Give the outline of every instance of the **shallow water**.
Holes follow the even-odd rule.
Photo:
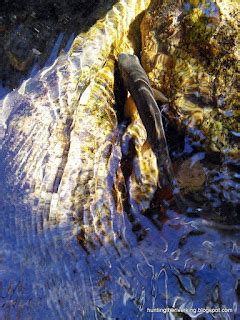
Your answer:
[[[1,248],[1,287],[1,319],[8,319],[125,319],[172,319],[173,315],[160,312],[153,313],[147,312],[148,309],[172,307],[184,309],[190,315],[184,319],[195,318],[202,313],[197,308],[209,308],[214,309],[226,307],[230,312],[208,314],[204,312],[199,319],[237,319],[239,310],[240,268],[240,232],[239,215],[233,211],[237,198],[230,202],[230,209],[220,213],[220,208],[224,208],[220,201],[221,196],[216,196],[217,185],[207,187],[204,191],[213,203],[207,214],[183,214],[177,213],[173,203],[165,210],[158,206],[143,213],[127,207],[121,218],[124,222],[120,224],[113,217],[121,237],[116,237],[115,242],[105,243],[98,240],[87,248],[83,245],[77,223],[70,220],[60,224],[50,222],[46,214],[33,214],[27,205],[9,206],[8,197],[18,199],[17,190],[1,183],[1,215],[0,222]],[[232,192],[236,192],[233,181],[222,174],[220,186],[231,182]],[[176,319],[180,319],[180,314],[175,315]]]
[[[165,123],[173,163],[189,159],[194,163],[199,160],[207,177],[203,189],[193,192],[188,196],[196,205],[199,210],[189,208],[188,212],[179,212],[170,196],[164,197],[159,190],[147,210],[142,210],[133,199],[130,192],[130,172],[138,169],[132,153],[125,150],[132,147],[123,139],[128,125],[125,119],[117,125],[118,135],[109,148],[103,148],[99,158],[104,164],[104,159],[111,159],[107,176],[107,188],[103,189],[102,203],[96,202],[92,209],[84,208],[79,218],[69,213],[68,218],[60,222],[50,219],[48,198],[42,199],[32,208],[28,202],[23,201],[28,186],[14,180],[14,153],[3,148],[1,152],[0,177],[0,319],[179,319],[238,319],[240,315],[239,303],[240,297],[240,244],[239,187],[238,160],[200,152],[187,137],[176,137],[176,132]],[[113,195],[113,185],[118,173],[118,164],[121,168],[126,182],[125,200],[122,214],[115,209],[117,202]],[[110,208],[110,225],[108,217],[102,216],[100,223],[94,222],[95,214],[94,209],[101,209],[105,214],[104,205]],[[37,87],[39,74],[29,83],[29,90],[39,94],[41,86]],[[184,314],[173,312],[163,313],[166,307],[185,310]],[[23,172],[19,169],[22,180],[34,169],[29,166],[29,172]],[[82,234],[81,223],[89,227],[89,233]],[[102,225],[109,234],[109,239],[105,234],[100,232]],[[203,307],[212,309],[212,314],[202,311]],[[51,64],[55,57],[54,51],[47,63]],[[93,224],[95,228],[99,224],[99,231],[90,229]],[[102,169],[94,168],[100,175]],[[218,308],[226,308],[219,313]],[[50,76],[45,78],[51,80]]]
[[[138,232],[133,232],[133,227],[126,217],[125,241],[110,245],[101,245],[87,254],[72,233],[73,226],[70,222],[64,226],[54,225],[44,225],[35,217],[24,210],[17,211],[12,208],[1,208],[1,318],[6,319],[41,319],[46,316],[51,319],[94,318],[127,319],[144,318],[164,319],[163,314],[150,314],[146,312],[148,308],[180,307],[189,309],[194,308],[215,308],[225,306],[233,311],[222,315],[222,319],[233,319],[236,314],[239,301],[239,257],[240,251],[239,232],[225,231],[210,227],[204,221],[180,215],[169,209],[163,221],[158,221],[160,212],[155,212],[156,218],[150,219],[139,214],[137,218],[144,232],[144,239],[138,242]],[[213,319],[210,315],[205,314],[203,319]],[[197,315],[192,313],[191,318]]]

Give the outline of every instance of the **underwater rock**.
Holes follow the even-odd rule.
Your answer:
[[[27,70],[33,61],[34,55],[31,46],[31,44],[33,36],[30,31],[23,28],[24,27],[19,27],[19,29],[11,34],[10,34],[8,43],[6,45],[6,52],[10,63],[13,67],[22,72]]]
[[[184,190],[184,192],[190,192],[200,190],[203,188],[206,178],[203,166],[199,161],[195,162],[193,162],[191,158],[186,160],[180,165],[177,175],[177,180],[179,184],[180,188]]]

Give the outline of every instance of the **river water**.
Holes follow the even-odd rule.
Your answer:
[[[172,161],[177,164],[187,159],[193,163],[200,162],[205,176],[204,187],[188,195],[196,205],[195,209],[190,208],[185,212],[180,212],[169,194],[165,196],[158,190],[148,207],[143,209],[132,200],[130,189],[130,170],[137,170],[134,166],[134,153],[126,152],[126,143],[124,133],[128,125],[127,119],[121,119],[118,124],[119,140],[114,142],[111,151],[113,155],[109,168],[108,183],[104,193],[102,206],[117,202],[113,196],[113,182],[118,175],[116,167],[121,166],[126,185],[125,198],[121,214],[111,209],[111,226],[101,217],[105,232],[114,230],[114,236],[107,239],[106,235],[90,230],[88,235],[82,235],[81,222],[90,228],[97,216],[85,214],[78,219],[72,215],[60,222],[50,219],[48,209],[48,198],[43,202],[36,203],[35,207],[22,200],[28,187],[15,181],[10,168],[14,168],[14,153],[6,149],[11,141],[1,150],[0,178],[0,319],[171,319],[240,319],[240,264],[239,167],[238,159],[209,154],[199,150],[189,138],[183,136],[176,138],[176,133],[165,119],[165,126]],[[54,61],[54,51],[48,60],[46,68]],[[27,173],[20,172],[23,180]],[[38,73],[32,81],[36,84]],[[36,73],[33,68],[32,75]],[[61,41],[61,35],[57,41]]]

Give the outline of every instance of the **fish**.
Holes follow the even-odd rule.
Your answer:
[[[183,197],[180,192],[173,170],[172,163],[169,153],[164,129],[160,110],[154,97],[154,93],[146,73],[141,65],[137,56],[132,54],[120,53],[118,56],[118,66],[125,86],[130,93],[135,103],[141,119],[147,133],[147,141],[152,149],[157,159],[159,174],[159,178],[158,183],[160,188],[171,187],[175,200],[179,208],[184,211],[189,207],[189,203]]]

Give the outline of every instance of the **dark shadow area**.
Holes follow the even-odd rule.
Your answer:
[[[145,11],[144,11],[138,15],[130,25],[129,30],[128,37],[131,42],[133,45],[134,52],[138,57],[140,59],[142,45],[141,38],[141,32],[140,28],[141,22],[145,13]]]
[[[124,109],[125,103],[127,96],[127,91],[124,87],[123,81],[120,74],[117,61],[115,62],[114,71],[114,94],[116,103],[115,106],[116,113],[117,115],[118,123],[120,123],[126,120],[124,113]]]
[[[55,0],[39,1],[31,0],[24,3],[18,0],[12,1],[4,0],[0,7],[0,99],[4,97],[7,92],[19,86],[25,78],[33,75],[46,64],[49,65],[53,63],[62,50],[66,52],[69,50],[74,39],[79,33],[87,31],[97,20],[102,19],[116,2],[116,0],[105,1],[87,0],[83,0],[79,1],[75,0],[65,1]]]

